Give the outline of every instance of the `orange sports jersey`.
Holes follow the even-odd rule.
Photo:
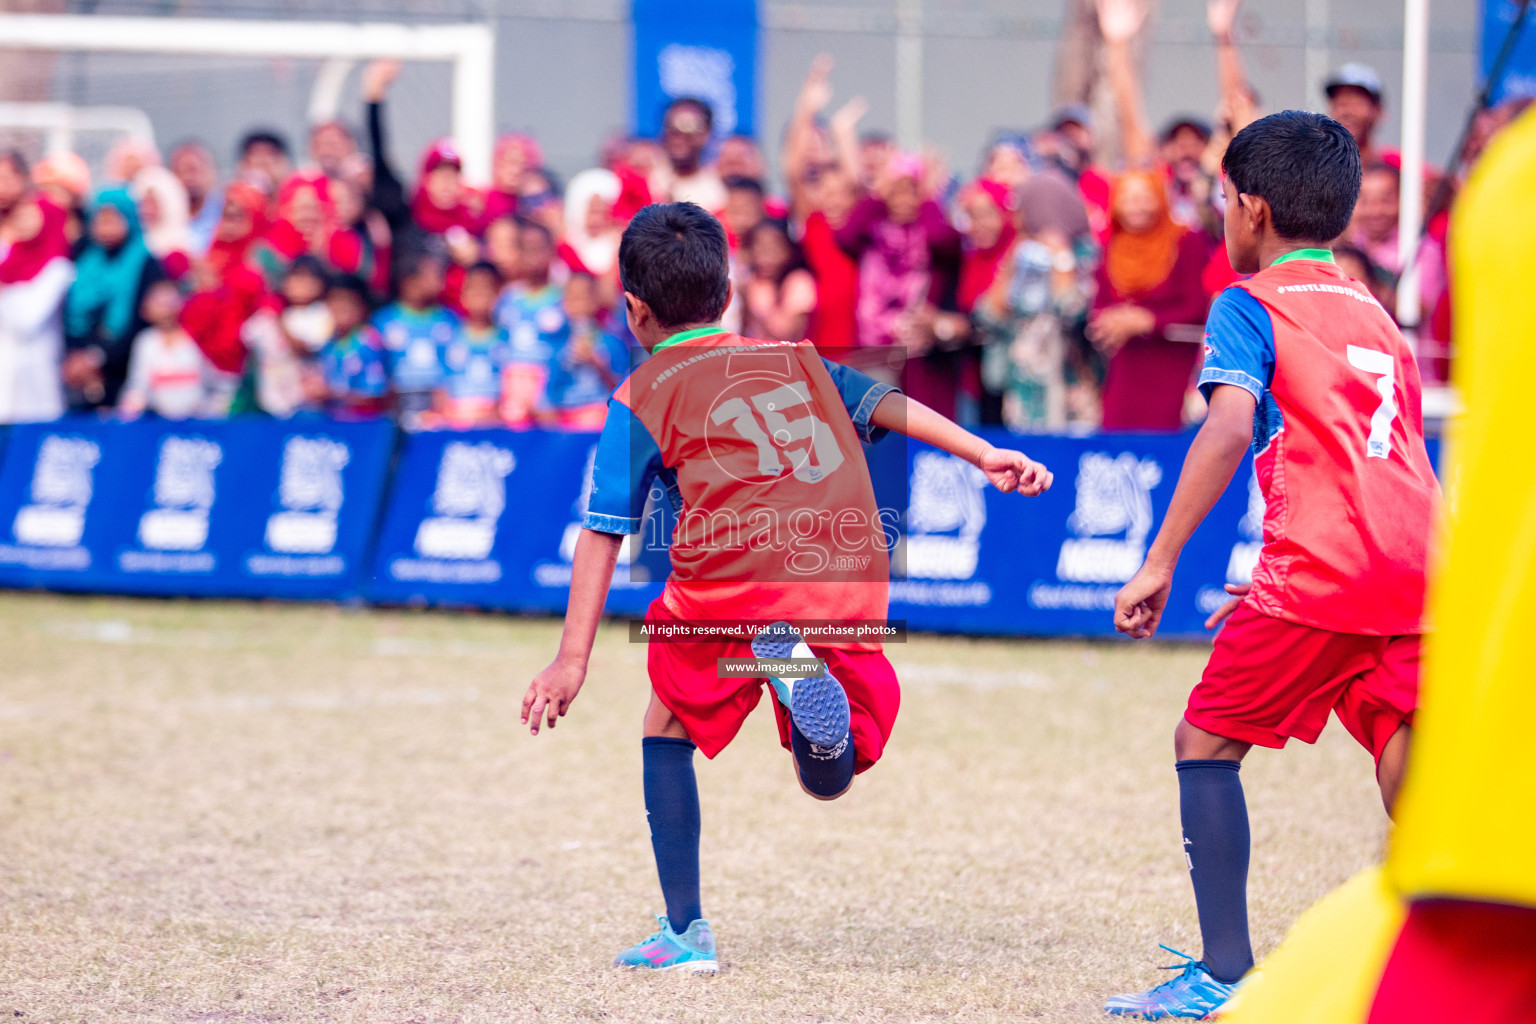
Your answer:
[[[1255,471],[1265,499],[1264,540],[1248,601],[1264,614],[1337,632],[1378,635],[1423,633],[1427,565],[1441,491],[1424,448],[1420,376],[1413,353],[1391,318],[1363,286],[1339,271],[1327,250],[1300,250],[1220,294],[1209,315],[1200,385],[1207,396],[1218,383],[1243,387],[1255,396]]]
[[[810,343],[757,341],[711,328],[677,334],[659,347],[616,389],[599,444],[584,527],[602,532],[635,533],[642,529],[647,498],[654,480],[664,483],[678,517],[669,552],[673,568],[661,600],[671,614],[683,620],[784,619],[884,620],[887,612],[889,569],[886,526],[896,515],[881,516],[861,444],[884,434],[869,423],[875,407],[894,388],[821,358]],[[825,646],[872,648],[880,644],[850,640]]]

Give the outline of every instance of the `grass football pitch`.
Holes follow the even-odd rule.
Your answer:
[[[884,760],[836,804],[817,803],[799,792],[765,706],[719,759],[698,762],[704,818],[703,903],[719,938],[723,972],[715,979],[617,972],[610,958],[654,929],[650,911],[661,911],[641,795],[639,725],[647,694],[644,653],[618,624],[603,627],[586,689],[558,728],[531,739],[516,721],[526,681],[555,651],[558,621],[312,606],[1,595],[0,623],[0,1018],[39,1022],[632,1022],[1097,1021],[1104,996],[1165,980],[1159,941],[1199,955],[1199,941],[1180,841],[1171,733],[1207,652],[1196,646],[916,638],[888,649],[905,686],[902,712]],[[1386,830],[1367,756],[1335,722],[1316,746],[1254,752],[1243,772],[1252,818],[1251,916],[1261,955],[1308,904],[1381,855]]]

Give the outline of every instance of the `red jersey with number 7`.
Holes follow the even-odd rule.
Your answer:
[[[1423,438],[1420,376],[1413,352],[1393,321],[1367,289],[1334,266],[1326,251],[1279,262],[1221,294],[1208,324],[1202,388],[1234,383],[1256,394],[1255,471],[1265,500],[1264,541],[1247,602],[1266,615],[1337,632],[1376,635],[1416,634],[1425,631],[1424,602],[1431,536],[1436,528],[1440,492]],[[1260,369],[1251,355],[1254,333],[1270,346],[1270,361]]]
[[[661,600],[680,619],[805,619],[884,620],[887,612],[889,569],[886,535],[861,443],[884,434],[869,423],[874,408],[892,388],[821,358],[811,344],[758,341],[722,332],[700,330],[659,348],[616,389],[596,461],[587,527],[615,532],[636,530],[635,503],[653,476],[665,482],[678,517],[669,548],[673,570]],[[879,648],[879,642],[853,639],[824,645]],[[625,450],[632,469],[617,473]],[[644,473],[641,462],[653,461],[655,474]]]

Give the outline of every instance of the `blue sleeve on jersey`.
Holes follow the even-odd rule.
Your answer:
[[[605,424],[599,440],[593,467],[592,486],[582,526],[586,529],[611,534],[633,534],[641,531],[649,489],[663,466],[659,447],[644,426],[622,402],[610,400]]]
[[[1241,287],[1229,287],[1217,297],[1208,314],[1204,340],[1204,363],[1198,380],[1199,388],[1209,402],[1214,385],[1225,384],[1240,387],[1252,394],[1256,401],[1262,401],[1272,382],[1276,356],[1273,326],[1268,312],[1261,302]]]
[[[890,432],[886,429],[873,426],[870,421],[876,407],[886,395],[899,390],[891,385],[880,382],[856,370],[823,358],[823,362],[835,385],[861,440],[870,444],[878,442]]]

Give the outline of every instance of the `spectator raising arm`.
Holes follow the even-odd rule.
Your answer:
[[[833,61],[828,54],[820,54],[813,59],[810,70],[797,97],[781,150],[781,168],[788,191],[791,216],[800,223],[810,212],[811,202],[806,193],[806,184],[817,133],[815,119],[830,102],[832,93],[830,78]]]
[[[383,102],[390,88],[399,75],[402,65],[399,60],[378,60],[369,64],[363,74],[362,91],[367,108],[369,143],[373,161],[373,179],[371,205],[383,215],[392,233],[397,236],[411,221],[410,201],[403,183],[395,172],[388,157],[383,121]]]
[[[829,123],[829,132],[833,149],[833,157],[839,169],[849,176],[850,180],[858,181],[860,168],[858,125],[869,109],[867,101],[861,96],[855,96],[833,113]]]
[[[823,54],[815,58],[795,104],[785,136],[781,157],[781,167],[790,196],[790,214],[795,223],[803,223],[816,205],[807,188],[814,172],[821,171],[813,165],[822,146],[816,119],[830,103],[832,96],[830,77],[833,61],[829,55]],[[856,128],[869,107],[863,97],[854,97],[831,115],[827,131],[831,147],[830,162],[856,180],[858,166]]]
[[[1208,0],[1207,18],[1217,55],[1218,78],[1222,107],[1227,117],[1227,123],[1217,127],[1227,129],[1228,138],[1257,118],[1257,109],[1252,88],[1248,80],[1233,35],[1236,16],[1243,0]]]
[[[1148,165],[1153,157],[1152,136],[1145,117],[1141,86],[1136,75],[1130,51],[1131,42],[1146,22],[1147,12],[1146,0],[1098,0],[1099,23],[1105,46],[1106,72],[1114,98],[1121,133],[1123,154],[1127,168]]]

